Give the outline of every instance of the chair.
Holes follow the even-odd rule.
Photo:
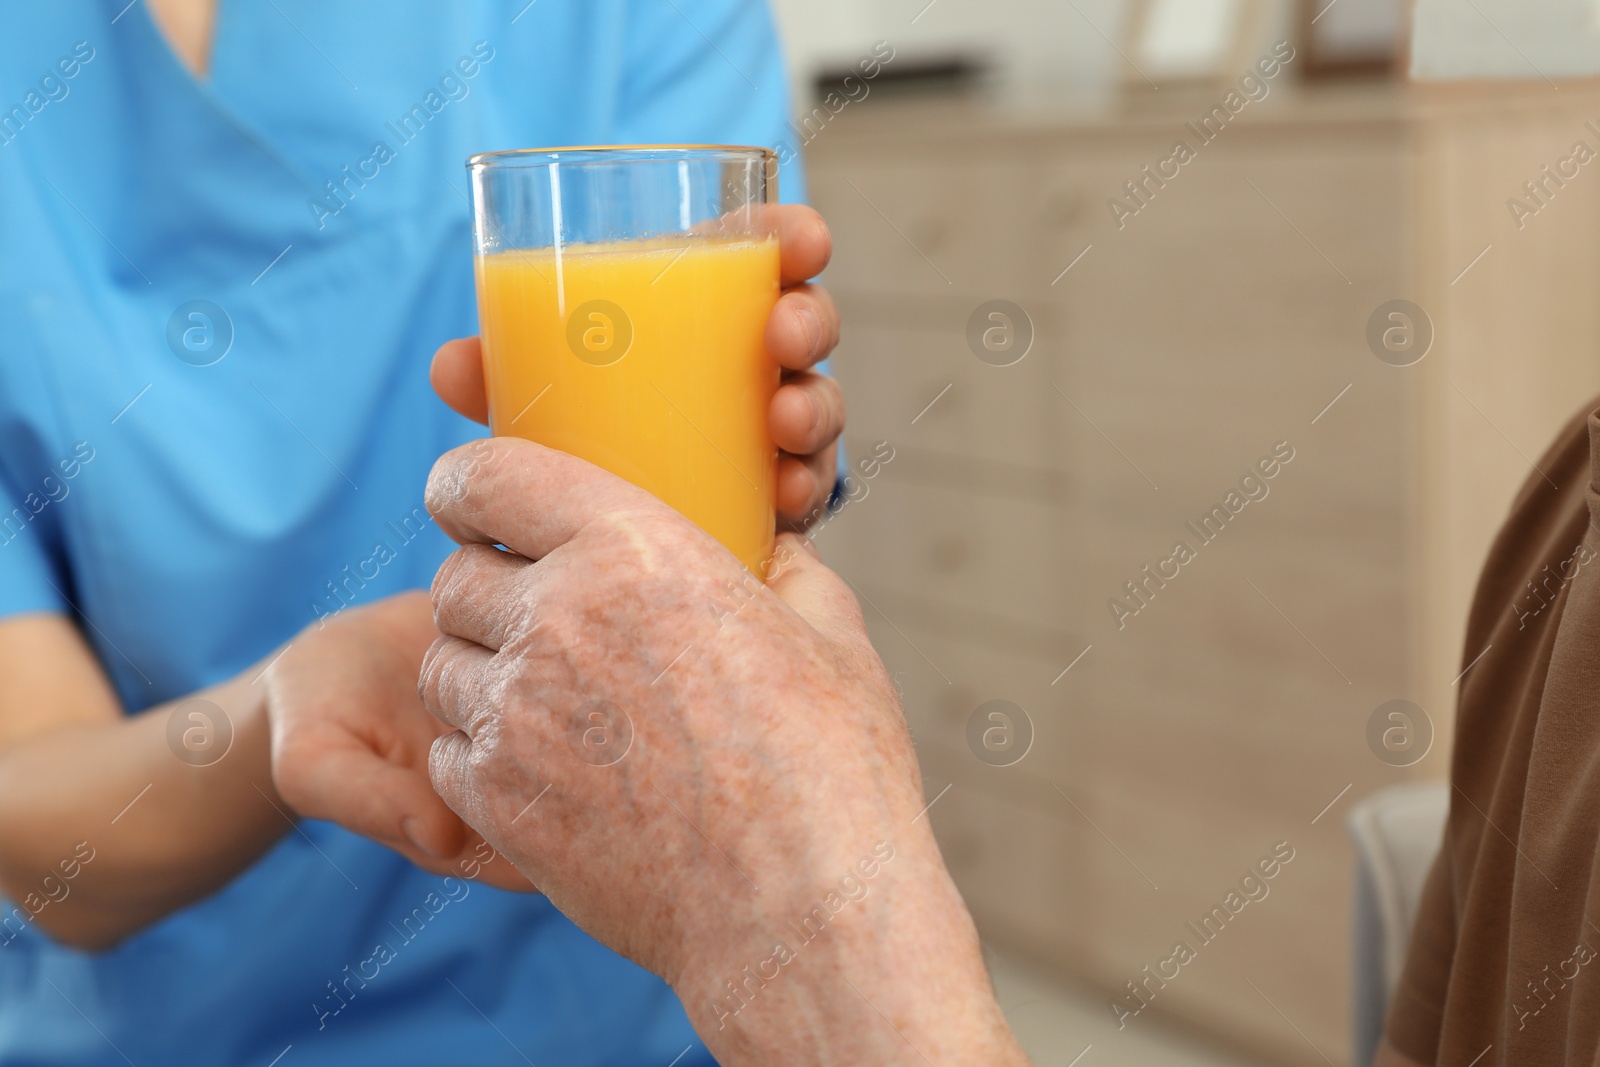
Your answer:
[[[1346,822],[1357,852],[1353,939],[1352,1059],[1358,1067],[1370,1067],[1382,1034],[1388,1006],[1404,960],[1422,889],[1439,848],[1449,808],[1450,790],[1447,782],[1430,781],[1397,785],[1371,795],[1354,806]]]

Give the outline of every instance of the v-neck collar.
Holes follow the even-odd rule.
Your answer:
[[[156,39],[162,46],[172,64],[192,82],[197,90],[210,85],[217,68],[217,58],[223,36],[223,24],[225,16],[232,9],[229,0],[214,0],[215,6],[212,21],[210,39],[206,44],[207,65],[203,75],[192,68],[177,51],[169,37],[157,22],[153,13],[149,8],[149,0],[133,0],[133,5],[139,9],[138,17],[142,18]]]
[[[142,38],[142,49],[160,70],[160,77],[172,84],[174,92],[186,93],[213,112],[237,133],[275,161],[306,189],[314,189],[318,184],[313,176],[277,145],[246,115],[238,110],[228,98],[228,84],[237,76],[250,76],[234,68],[232,47],[235,15],[248,9],[224,0],[219,0],[212,31],[207,75],[201,78],[180,58],[142,0],[135,0],[132,6],[140,10],[126,12],[123,20],[132,22],[131,29]],[[116,7],[123,0],[108,0],[108,6]]]

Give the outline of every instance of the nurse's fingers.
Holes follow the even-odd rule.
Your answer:
[[[785,369],[796,371],[805,370],[828,356],[837,345],[840,335],[840,317],[831,294],[821,285],[803,284],[790,289],[781,296],[768,320],[764,337],[768,354]]]
[[[527,631],[532,622],[533,599],[525,592],[533,563],[526,558],[482,544],[471,544],[460,549],[447,558],[437,572],[430,589],[436,628],[443,634],[461,638],[497,652],[510,638]]]
[[[442,530],[460,544],[500,544],[531,560],[538,560],[567,542],[588,524],[611,514],[664,511],[667,507],[652,495],[583,460],[523,439],[496,438],[455,448],[436,463],[428,480],[424,502]]]
[[[495,655],[477,644],[454,637],[441,637],[433,643],[426,654],[419,674],[418,693],[425,708],[438,719],[473,738],[477,736],[485,715],[495,710],[495,705],[487,697]]]
[[[780,244],[780,273],[782,286],[787,288],[808,280],[823,272],[831,257],[832,249],[831,233],[821,214],[807,205],[789,204],[779,206],[772,212]]]
[[[769,407],[769,424],[774,442],[780,450],[803,457],[821,451],[837,439],[845,427],[845,405],[843,392],[837,381],[825,375],[806,372],[789,377],[776,391]]]
[[[481,424],[488,423],[488,405],[480,339],[475,336],[448,341],[436,351],[430,370],[430,380],[437,394],[449,406],[458,413]]]
[[[838,479],[836,447],[831,445],[818,452],[804,456],[781,455],[778,463],[776,502],[780,518],[792,523],[804,525],[813,519],[820,518]]]
[[[332,821],[362,836],[400,848],[410,845],[432,856],[450,856],[463,846],[465,829],[420,774],[383,759],[349,735],[330,731],[289,744],[275,756],[275,778],[284,800],[302,817]]]

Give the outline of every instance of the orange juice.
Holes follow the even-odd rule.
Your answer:
[[[585,459],[648,490],[715,537],[757,575],[763,576],[773,548],[776,456],[767,417],[780,372],[765,350],[764,329],[780,293],[777,239],[696,237],[500,252],[476,258],[476,273],[492,433],[527,438]]]

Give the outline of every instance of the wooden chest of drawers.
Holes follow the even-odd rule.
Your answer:
[[[908,103],[861,107],[810,146],[813,200],[831,221],[838,250],[828,278],[847,320],[836,369],[847,390],[852,451],[891,441],[896,457],[817,542],[863,595],[877,645],[901,687],[923,758],[934,825],[984,933],[1096,984],[1110,1005],[1280,841],[1295,851],[1264,899],[1251,905],[1151,1000],[1151,1013],[1179,1017],[1274,1062],[1311,1064],[1346,1058],[1351,854],[1342,821],[1352,799],[1412,775],[1444,773],[1464,613],[1479,561],[1511,494],[1557,424],[1600,385],[1600,322],[1572,297],[1600,285],[1600,186],[1571,192],[1567,220],[1530,239],[1496,229],[1518,173],[1596,101],[1592,92],[1552,113],[1546,100],[1414,101],[1376,91],[1279,98],[1229,129],[1119,228],[1105,204],[1181,133],[1182,117],[1018,118]],[[1439,733],[1432,754],[1409,770],[1379,761],[1364,738],[1369,714],[1394,697],[1423,704]],[[1400,297],[1429,307],[1438,340],[1425,361],[1403,369],[1378,360],[1365,340],[1373,310]],[[968,717],[996,698],[1020,705],[1033,725],[1032,749],[1014,766],[990,766],[969,747]],[[1033,325],[1033,347],[1010,367],[980,360],[968,343],[969,319],[993,299],[1019,305]],[[1230,493],[1252,496],[1209,541],[1194,531]],[[1294,454],[1270,479],[1240,482],[1276,449]],[[1523,278],[1552,276],[1551,261],[1574,272],[1535,291]],[[1450,284],[1485,243],[1502,247]],[[1193,558],[1162,571],[1181,540]],[[1514,343],[1523,322],[1541,346]]]

